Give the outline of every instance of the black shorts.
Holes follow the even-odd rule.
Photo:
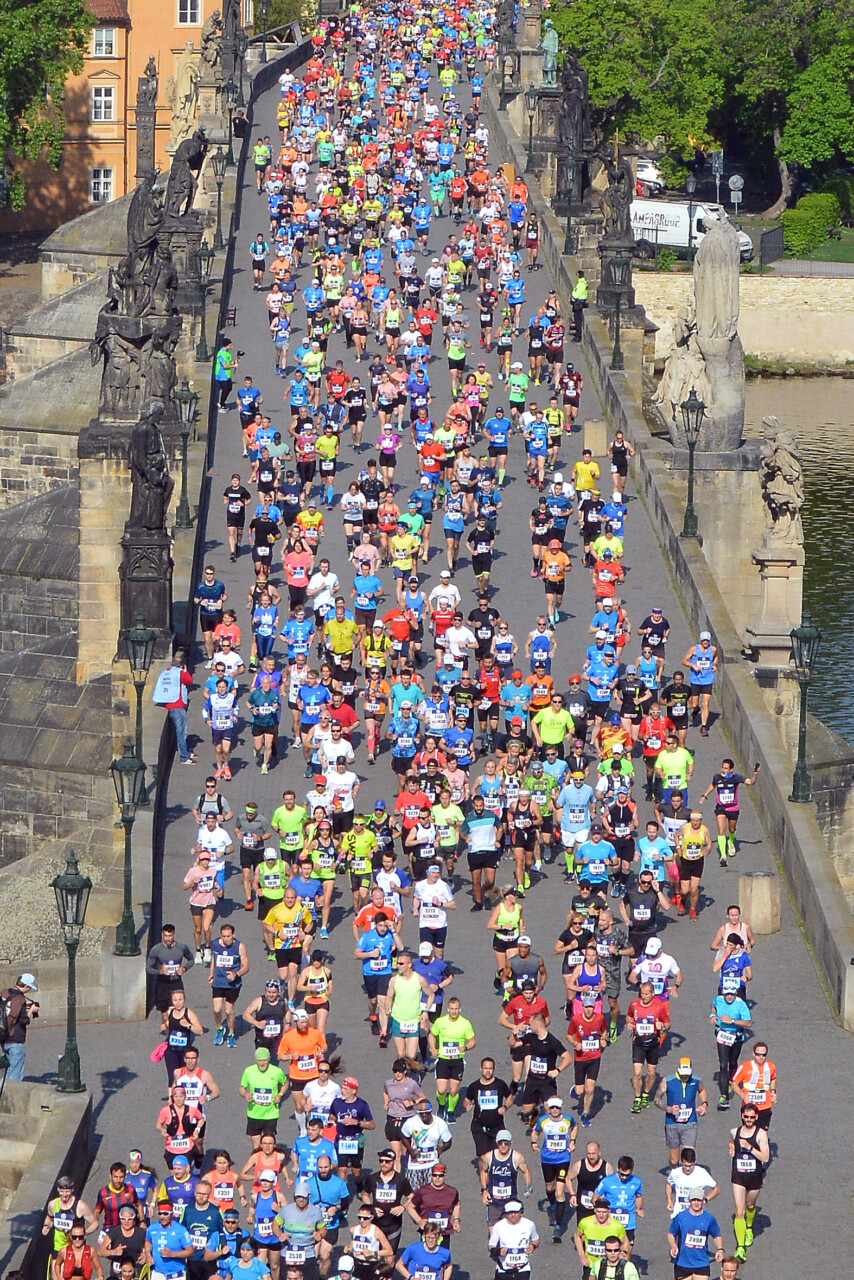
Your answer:
[[[391,765],[394,772],[400,775],[405,775],[411,771],[414,755],[407,757],[392,756]]]
[[[546,578],[544,581],[544,589],[546,594],[552,594],[556,596],[563,596],[565,589],[565,577],[557,579],[552,579]]]
[[[447,939],[447,927],[437,928],[431,928],[421,927],[419,930],[419,942],[429,942],[435,947],[443,948]]]
[[[299,966],[302,958],[302,949],[300,945],[296,947],[282,948],[277,949],[275,953],[275,961],[278,967],[282,967],[292,964]]]
[[[639,1064],[645,1063],[651,1066],[657,1065],[659,1061],[661,1046],[657,1038],[650,1044],[645,1044],[640,1041],[632,1039],[632,1063]]]
[[[548,362],[551,364],[558,363],[563,363],[565,354],[563,346],[560,348],[548,348],[546,353]]]
[[[223,614],[221,610],[215,613],[206,613],[200,612],[199,617],[200,626],[203,633],[212,632],[222,620]]]
[[[550,1075],[533,1075],[529,1072],[526,1081],[522,1101],[522,1106],[544,1105],[547,1100],[554,1095],[557,1085],[555,1080]]]
[[[387,1116],[384,1129],[384,1135],[387,1141],[402,1141],[402,1129],[403,1119],[399,1120]]]
[[[546,1183],[560,1182],[565,1183],[567,1179],[570,1160],[558,1163],[546,1162],[541,1162],[541,1167],[543,1178]]]
[[[512,844],[513,848],[520,848],[527,852],[533,852],[536,846],[537,834],[536,828],[526,828],[521,830],[514,829],[512,835]]]
[[[680,879],[686,881],[693,879],[699,879],[702,875],[704,859],[685,859],[683,856],[676,859]]]
[[[241,986],[240,984],[226,987],[213,987],[211,995],[215,999],[224,999],[228,1004],[233,1004],[239,996],[241,991]]]
[[[530,1047],[523,1041],[522,1043],[512,1046],[510,1050],[511,1061],[516,1062],[523,1062],[530,1054]]]
[[[501,857],[501,851],[497,849],[493,851],[487,851],[472,853],[468,853],[467,858],[468,867],[470,872],[477,870],[494,869],[497,867]]]
[[[692,682],[690,686],[691,697],[695,697],[704,694],[711,694],[714,684],[696,684]]]
[[[728,808],[720,805],[716,805],[714,810],[715,816],[724,816],[731,820],[737,821],[740,815],[740,810],[737,808]]]
[[[277,1133],[278,1118],[259,1118],[247,1117],[246,1130],[247,1136],[258,1136],[269,1134],[275,1137]]]
[[[508,451],[508,446],[506,443],[502,445],[498,445],[490,444],[488,451],[490,457],[497,457],[506,455]]]
[[[386,995],[392,974],[363,974],[363,985],[366,993],[369,999],[374,999],[381,995]]]
[[[224,729],[212,729],[212,746],[221,745],[225,743],[231,743],[236,731],[235,726]]]
[[[737,1173],[731,1179],[731,1184],[740,1186],[744,1188],[748,1191],[757,1191],[762,1189],[764,1178],[764,1174],[760,1171],[753,1173]]]
[[[688,1277],[696,1275],[706,1276],[710,1276],[711,1272],[711,1265],[705,1267],[695,1266],[684,1267],[674,1262],[674,1280],[684,1280]]]
[[[464,1072],[464,1058],[448,1059],[439,1058],[436,1065],[435,1072],[436,1078],[457,1080],[461,1080]]]
[[[449,371],[463,371],[465,368],[465,358],[460,359],[454,358],[455,359],[448,358],[448,365]]]
[[[243,529],[245,526],[245,512],[237,513],[232,513],[228,512],[226,522],[228,528],[238,528]]]
[[[596,1080],[599,1074],[601,1063],[601,1056],[593,1059],[577,1060],[574,1063],[574,1081],[576,1086],[580,1086],[588,1079]]]
[[[511,939],[500,938],[496,935],[493,939],[493,950],[498,953],[505,953],[510,949],[518,947],[518,935]]]

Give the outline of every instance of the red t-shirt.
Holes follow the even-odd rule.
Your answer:
[[[342,724],[342,736],[349,738],[353,728],[358,722],[358,717],[352,707],[344,701],[339,708],[330,707],[330,716],[332,721]]]
[[[547,1002],[540,996],[536,996],[529,1003],[522,994],[513,997],[506,1005],[503,1011],[511,1017],[517,1027],[529,1024],[531,1017],[535,1014],[542,1014],[547,1018],[549,1014]]]
[[[405,831],[415,827],[420,820],[420,812],[423,807],[431,807],[430,799],[423,790],[416,790],[413,794],[406,787],[403,792],[398,795],[395,802],[395,812],[401,816],[401,825]]]
[[[669,716],[654,718],[646,716],[640,721],[639,735],[643,740],[643,756],[657,756],[664,746],[667,733],[674,731],[675,727]]]
[[[640,1040],[647,1040],[658,1034],[655,1024],[658,1021],[669,1027],[670,1019],[667,1005],[655,996],[648,1005],[644,1005],[640,998],[635,998],[628,1006],[627,1017],[633,1020],[635,1024],[635,1036]]]
[[[600,1013],[594,1013],[590,1020],[581,1015],[574,1015],[568,1026],[567,1035],[570,1040],[577,1039],[582,1047],[574,1049],[574,1056],[576,1061],[592,1060],[601,1057],[602,1051],[600,1037],[607,1027],[604,1016]]]

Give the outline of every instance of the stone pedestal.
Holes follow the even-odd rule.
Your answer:
[[[515,84],[523,90],[529,86],[541,87],[542,81],[542,62],[543,54],[542,50],[535,48],[522,47],[517,50],[518,79]],[[527,116],[526,118],[525,130],[527,134]]]
[[[78,443],[80,486],[79,513],[79,608],[77,682],[83,684],[108,674],[111,670],[122,622],[118,576],[121,559],[120,541],[130,504],[131,481],[127,458],[130,429],[104,425],[96,420],[81,431]]]
[[[759,566],[761,583],[761,594],[758,612],[749,621],[746,628],[746,640],[756,653],[760,665],[788,668],[791,650],[790,631],[800,623],[803,598],[803,578],[805,555],[803,548],[798,546],[763,546],[752,552],[753,562]]]
[[[223,83],[212,72],[208,71],[203,74],[198,83],[198,92],[199,114],[196,126],[205,128],[209,142],[215,144],[227,141],[227,122],[224,112],[224,104]]]
[[[521,45],[537,49],[542,33],[542,5],[541,0],[531,0],[528,7],[524,9],[521,23],[517,23],[517,31]]]
[[[616,312],[616,291],[614,282],[613,261],[619,252],[631,259],[635,241],[623,243],[599,243],[598,250],[600,261],[600,278],[596,295],[597,310],[611,322]],[[626,328],[641,327],[646,319],[643,307],[636,304],[635,293],[630,274],[628,286],[620,291],[621,326]]]
[[[149,104],[144,104],[138,101],[135,112],[136,134],[136,152],[137,160],[136,177],[138,181],[144,179],[154,169],[156,107],[153,103]]]
[[[168,245],[179,281],[175,305],[183,315],[189,310],[197,313],[201,309],[202,297],[197,251],[202,242],[204,223],[200,214],[193,209],[180,218],[166,217],[161,234],[161,241]]]
[[[155,650],[156,657],[165,657],[170,653],[173,638],[172,617],[172,540],[165,531],[130,530],[124,533],[121,539],[122,559],[119,571],[121,586],[121,630],[132,627],[139,616],[145,618],[147,624],[157,632],[158,638]]]
[[[779,932],[781,928],[781,887],[779,875],[772,872],[749,872],[739,876],[739,904],[743,918],[747,920],[755,934],[769,934]]]

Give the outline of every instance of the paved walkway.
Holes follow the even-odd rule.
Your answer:
[[[756,1031],[768,1039],[780,1074],[781,1095],[772,1130],[779,1152],[767,1180],[748,1268],[760,1280],[798,1274],[819,1260],[823,1271],[841,1265],[852,1175],[851,1141],[846,1140],[851,1042],[833,1022],[802,938],[786,902],[781,933],[758,940],[752,993]],[[106,1180],[108,1163],[136,1145],[163,1172],[155,1119],[165,1087],[164,1071],[147,1057],[157,1042],[157,1021],[81,1028],[83,1074],[95,1094],[99,1160],[90,1182],[90,1195]],[[748,797],[740,826],[741,852],[726,872],[709,865],[700,920],[672,919],[666,926],[665,946],[678,960],[686,979],[673,1009],[674,1033],[663,1067],[672,1072],[679,1054],[690,1052],[713,1097],[716,1053],[707,1018],[714,990],[709,943],[737,891],[738,871],[772,868],[771,856]],[[644,1183],[647,1213],[639,1228],[636,1257],[651,1275],[664,1275],[668,1264],[662,1173],[666,1164],[660,1111],[631,1116],[630,1048],[625,1033],[605,1054],[593,1127],[580,1139],[596,1138],[610,1162],[629,1152]],[[329,948],[336,983],[330,1025],[347,1069],[361,1077],[361,1090],[381,1120],[381,1086],[394,1056],[369,1035],[358,967],[353,959],[348,894],[338,893]],[[470,1055],[465,1079],[473,1079],[482,1051],[496,1055],[501,1073],[509,1070],[505,1033],[495,1024],[500,1008],[491,986],[492,966],[484,915],[471,917],[465,884],[451,925],[447,955],[457,970],[453,988],[478,1031],[478,1048]],[[494,577],[495,601],[521,642],[543,604],[542,583],[531,579],[527,519],[534,500],[522,479],[522,443],[514,437]],[[246,351],[239,374],[249,373],[261,388],[274,422],[283,423],[281,380],[275,379],[262,295],[253,293],[247,246],[256,232],[267,230],[266,203],[253,192],[250,174],[243,201],[233,299],[238,311],[234,345]],[[660,600],[672,624],[667,673],[675,668],[692,640],[645,509],[632,499],[628,516],[625,603],[635,624]],[[166,843],[164,918],[177,920],[180,937],[190,940],[189,916],[180,887],[195,829],[188,811],[210,767],[211,752],[205,732],[196,769],[175,767],[171,788],[172,820]],[[244,603],[250,575],[248,556],[229,564],[220,494],[235,469],[247,475],[236,412],[219,415],[207,549],[245,625]],[[201,1041],[202,1060],[219,1082],[224,1096],[210,1108],[209,1144],[226,1145],[237,1163],[246,1157],[242,1104],[236,1092],[239,1075],[252,1056],[252,1038],[243,1034],[236,1050],[214,1049],[210,1029]],[[563,1035],[563,988],[551,947],[564,922],[571,893],[554,867],[528,892],[525,923],[549,966],[547,990],[556,1033]],[[487,1274],[483,1220],[466,1123],[459,1122],[449,1157],[449,1181],[462,1190],[464,1230],[453,1249],[461,1274]],[[235,750],[235,779],[222,787],[235,810],[252,797],[268,817],[286,784],[303,791],[301,756],[289,755],[265,779],[251,761],[251,739],[244,728]],[[592,591],[574,538],[568,545],[574,560],[554,669],[558,689],[582,663],[592,608]],[[733,1248],[726,1142],[737,1112],[713,1113],[700,1125],[699,1155],[724,1186],[716,1203],[727,1247]],[[221,918],[232,918],[249,949],[253,968],[244,985],[249,1000],[268,975],[254,915],[244,914],[239,873],[232,872]],[[728,748],[718,722],[706,741],[692,731],[698,796]],[[386,756],[376,769],[365,769],[364,746],[356,754],[365,806],[380,794],[390,801],[395,793]],[[46,1072],[64,1043],[59,1030],[46,1028],[30,1035],[29,1067]],[[568,1237],[559,1249],[546,1243],[534,1263],[534,1274],[577,1272],[577,1260]],[[334,512],[327,514],[324,550],[349,590],[341,518]],[[188,999],[209,1030],[212,1020],[205,976],[196,969],[187,980]],[[255,133],[275,133],[275,93],[257,104]],[[444,359],[431,366],[439,418],[446,407],[448,391]],[[366,461],[344,443],[338,492]],[[529,277],[527,302],[538,303],[552,285],[545,269]],[[415,479],[414,459],[407,445],[398,473],[405,494]],[[589,377],[582,397],[581,418],[602,415]],[[470,571],[464,565],[457,578],[466,612],[475,604]],[[565,443],[560,464],[567,470],[581,453],[577,434]],[[430,248],[438,249],[453,226],[441,220],[432,229]],[[445,557],[433,551],[427,589],[435,585]],[[190,726],[200,735],[201,696],[194,693]],[[337,336],[329,354],[355,368]],[[526,1149],[516,1115],[510,1120],[517,1144]],[[417,941],[413,920],[407,919],[403,933],[410,943]],[[279,1132],[290,1141],[294,1123],[285,1118]],[[381,1140],[368,1140],[370,1164]],[[537,1197],[542,1195],[540,1171],[534,1168]],[[503,403],[499,383],[491,405]],[[205,679],[198,650],[197,679]],[[534,1212],[543,1232],[545,1213]],[[640,800],[642,820],[651,807]],[[365,437],[374,440],[374,419]]]

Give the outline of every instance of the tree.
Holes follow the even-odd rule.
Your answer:
[[[54,169],[58,166],[65,123],[61,102],[62,90],[68,75],[82,71],[84,53],[94,20],[82,0],[3,0],[0,4],[0,159],[13,170],[10,199],[14,208],[19,209],[25,201],[25,186],[19,163],[23,160],[35,161],[43,154]]]
[[[848,0],[721,0],[723,19],[723,60],[728,69],[730,107],[777,165],[781,194],[765,214],[776,218],[790,201],[794,188],[794,165],[808,168],[831,159],[838,153],[852,156],[852,112],[848,87],[854,68]]]
[[[724,67],[711,51],[720,48],[721,38],[718,5],[683,0],[563,0],[550,10],[564,47],[575,48],[588,73],[594,122],[601,137],[612,136],[617,128],[622,138],[654,143],[683,156],[710,143],[709,114],[721,105],[724,92]]]

